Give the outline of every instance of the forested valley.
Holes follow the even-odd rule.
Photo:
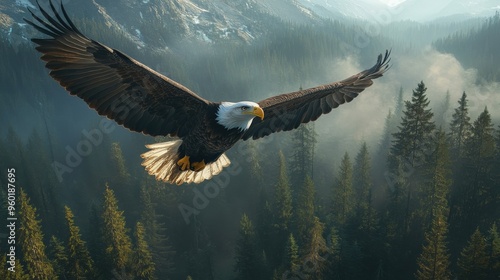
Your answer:
[[[118,32],[109,30],[90,20],[74,21],[89,36],[124,52],[181,83],[210,100],[260,100],[269,96],[342,79],[370,67],[379,53],[391,47],[394,66],[370,88],[353,101],[292,132],[281,133],[256,141],[241,141],[227,153],[233,164],[212,180],[199,185],[175,186],[156,181],[143,170],[140,154],[146,151],[145,144],[166,140],[133,133],[99,116],[80,100],[69,95],[49,77],[31,43],[14,45],[4,38],[0,45],[0,109],[0,117],[4,124],[0,134],[0,197],[0,220],[8,221],[8,170],[15,169],[17,230],[16,273],[7,272],[9,247],[7,229],[2,229],[0,279],[326,279],[498,279],[500,272],[500,120],[499,64],[500,19],[498,15],[486,20],[476,29],[454,33],[432,42],[433,52],[457,58],[465,67],[477,69],[476,75],[460,84],[463,88],[456,90],[450,80],[448,94],[432,88],[441,73],[429,74],[411,70],[415,65],[399,63],[424,52],[400,38],[391,38],[386,35],[368,36],[367,44],[357,47],[362,27],[329,20],[318,26],[302,25],[282,22],[271,27],[269,33],[251,44],[228,42],[203,43],[183,42],[164,52],[137,48]],[[365,112],[351,108],[363,98],[374,98],[377,115],[367,117],[377,124],[374,134],[363,133],[370,126],[358,120]],[[393,77],[400,71],[413,74],[403,81]],[[342,123],[332,121],[343,114]],[[356,64],[344,70],[346,62]]]

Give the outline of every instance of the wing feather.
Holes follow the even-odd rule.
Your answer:
[[[28,24],[49,37],[44,39],[36,38],[31,40],[38,45],[36,49],[42,54],[41,59],[46,62],[46,67],[51,70],[50,75],[72,94],[81,98],[92,108],[100,114],[112,119],[131,130],[155,136],[171,134],[181,137],[187,134],[206,109],[210,103],[183,86],[160,74],[117,50],[108,47],[83,35],[76,27],[70,19],[62,3],[59,13],[49,0],[52,16],[37,3],[42,16],[37,16],[30,10],[33,21],[25,19]]]
[[[390,55],[390,51],[386,51],[384,55],[380,54],[375,65],[372,68],[368,69],[341,81],[295,92],[279,95],[257,102],[265,112],[265,120],[255,118],[250,127],[243,136],[244,141],[250,138],[257,139],[263,137],[275,132],[291,130],[297,128],[300,124],[315,120],[324,114],[328,113],[333,109],[342,104],[350,102],[360,94],[364,90],[373,84],[373,79],[379,78],[389,69]]]

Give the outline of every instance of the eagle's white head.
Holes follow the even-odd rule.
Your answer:
[[[219,124],[223,126],[227,129],[232,129],[237,128],[243,131],[247,130],[251,126],[252,121],[255,117],[264,118],[264,112],[260,106],[257,103],[249,101],[242,101],[237,103],[227,102],[222,102],[219,106],[216,119]]]

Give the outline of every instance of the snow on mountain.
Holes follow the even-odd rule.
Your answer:
[[[157,48],[165,48],[174,41],[181,39],[193,39],[209,44],[221,40],[234,40],[249,43],[268,31],[270,26],[283,22],[312,23],[328,18],[337,20],[354,19],[383,22],[402,20],[428,21],[443,17],[458,19],[474,16],[490,16],[500,8],[499,0],[360,0],[356,1],[342,0],[182,0],[62,0],[71,17],[93,19],[98,23],[102,22],[109,28],[113,28],[120,31],[140,48],[146,47]],[[0,0],[0,36],[6,37],[14,44],[32,36],[34,31],[24,24],[23,17],[30,18],[27,7],[37,12],[36,0]],[[41,0],[43,6],[47,7],[47,1]]]
[[[477,0],[473,1],[469,0],[442,0],[438,1],[434,0],[406,0],[393,8],[398,11],[396,19],[403,20],[408,19],[418,21],[429,21],[442,18],[457,19],[462,19],[474,17],[489,17],[495,14],[495,12],[500,10],[500,1],[496,0]]]

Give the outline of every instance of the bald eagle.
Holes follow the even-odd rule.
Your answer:
[[[52,77],[71,94],[79,97],[100,114],[114,120],[130,130],[153,136],[170,136],[179,138],[173,141],[146,145],[150,150],[142,155],[143,165],[149,174],[153,175],[159,180],[174,184],[199,183],[218,174],[231,163],[224,153],[240,140],[257,139],[278,131],[288,131],[296,128],[301,124],[316,120],[320,116],[343,104],[352,100],[366,88],[372,85],[372,80],[382,76],[388,68],[390,51],[386,51],[385,55],[380,54],[376,63],[373,67],[341,81],[271,97],[258,102],[247,101],[235,102],[214,102],[204,99],[182,85],[157,72],[119,51],[89,38],[79,31],[69,17],[62,4],[59,13],[50,0],[51,15],[38,5],[43,18],[36,15],[30,10],[33,20],[24,20],[49,38],[33,38],[37,50],[42,54],[41,59],[45,61]]]

